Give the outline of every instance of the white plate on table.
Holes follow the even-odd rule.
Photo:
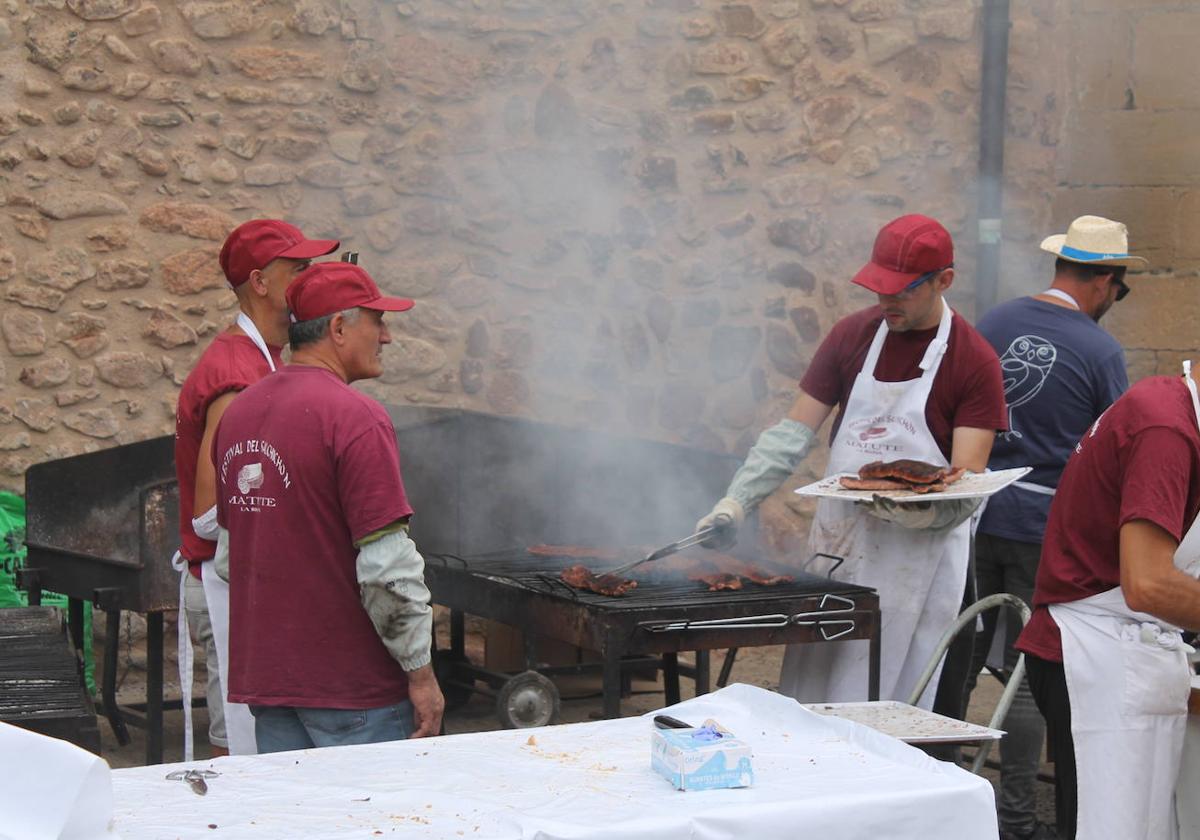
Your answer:
[[[846,473],[828,477],[795,490],[797,495],[836,499],[846,501],[869,501],[876,495],[899,502],[942,501],[989,497],[1032,471],[1030,466],[1009,469],[966,475],[942,492],[918,493],[908,490],[875,491],[867,490],[852,490],[842,487],[839,480],[842,475],[857,477],[857,473]]]

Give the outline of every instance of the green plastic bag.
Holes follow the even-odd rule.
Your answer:
[[[25,545],[26,510],[25,501],[21,496],[10,492],[0,492],[0,608],[28,606],[27,593],[17,588],[15,578],[17,569],[23,567],[27,551]],[[97,692],[95,681],[92,642],[92,603],[84,602],[83,636],[84,640],[84,674],[88,693],[94,696]],[[68,596],[48,591],[42,591],[42,605],[60,607],[65,611],[68,606]]]

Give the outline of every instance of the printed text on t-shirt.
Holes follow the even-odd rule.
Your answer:
[[[260,440],[256,438],[244,439],[228,447],[221,458],[221,484],[228,485],[229,479],[229,465],[238,455],[255,454],[260,454],[274,466],[283,481],[284,491],[292,486],[292,476],[288,471],[287,465],[278,451],[268,440]],[[250,487],[242,488],[241,485],[245,483],[246,476],[239,473],[239,490],[245,493]],[[254,488],[262,486],[262,479],[259,474],[257,484],[253,484]]]

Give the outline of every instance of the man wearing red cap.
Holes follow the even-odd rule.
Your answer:
[[[237,321],[213,340],[185,381],[178,401],[175,453],[180,502],[180,556],[188,568],[181,582],[181,621],[191,625],[198,640],[206,646],[207,700],[210,720],[209,737],[213,755],[227,754],[232,743],[234,753],[254,753],[252,724],[245,709],[225,708],[221,674],[225,663],[218,664],[227,645],[227,594],[222,581],[210,571],[215,548],[215,482],[209,450],[218,421],[236,394],[281,365],[280,352],[287,339],[288,320],[284,291],[313,258],[333,252],[340,244],[334,240],[308,240],[299,229],[279,220],[251,220],[237,227],[227,238],[218,257],[223,271],[240,304]],[[182,683],[191,686],[191,667],[184,664],[186,655],[180,657]],[[186,645],[187,631],[181,634],[181,645]]]
[[[260,753],[437,735],[444,705],[431,665],[432,614],[423,577],[424,562],[406,531],[412,509],[406,499],[393,427],[383,407],[348,384],[382,375],[382,346],[392,341],[383,314],[411,309],[413,301],[383,296],[369,275],[355,264],[328,262],[308,268],[289,289],[291,364],[247,389],[221,420],[212,451],[219,489],[217,567],[231,583],[230,700],[250,704]]]
[[[841,319],[822,343],[800,385],[801,392],[785,419],[761,435],[723,497],[698,526],[723,525],[715,547],[731,544],[748,511],[781,485],[811,449],[817,430],[837,405],[840,410],[832,426],[828,474],[853,473],[870,461],[908,459],[984,471],[996,430],[1005,428],[1005,407],[998,357],[989,344],[942,300],[954,280],[952,239],[943,226],[932,218],[907,214],[880,229],[870,261],[852,281],[878,294],[878,304]],[[906,701],[944,630],[958,612],[966,585],[970,537],[968,521],[978,501],[901,505],[879,498],[868,505],[821,499],[810,535],[810,551],[844,558],[833,577],[878,589],[882,611],[881,698]],[[803,702],[848,701],[867,699],[869,647],[867,641],[789,646],[783,665],[780,690]],[[920,700],[923,708],[931,707],[937,684],[934,678]]]

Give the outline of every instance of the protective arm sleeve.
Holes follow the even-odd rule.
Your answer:
[[[216,547],[214,557],[214,568],[220,578],[228,583],[229,581],[229,534],[226,529],[218,525],[216,537]]]
[[[362,603],[383,643],[406,672],[417,670],[431,663],[432,614],[430,595],[423,578],[424,562],[415,545],[404,530],[396,530],[361,545],[356,562],[356,569]]]
[[[735,474],[725,494],[748,512],[779,487],[795,470],[811,449],[815,439],[815,432],[805,424],[786,418],[762,433],[742,465]]]

